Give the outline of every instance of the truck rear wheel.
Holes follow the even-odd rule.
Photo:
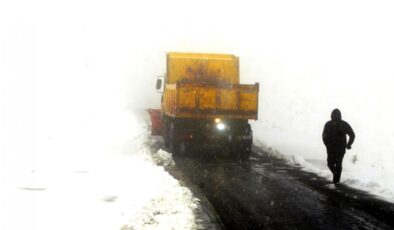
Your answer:
[[[253,140],[253,132],[252,132],[250,124],[246,123],[241,123],[235,128],[233,133],[234,137],[232,141],[232,155],[236,161],[239,161],[244,162],[248,161],[250,156]]]
[[[168,120],[166,119],[164,119],[163,126],[163,134],[164,146],[166,150],[169,150],[169,142],[170,144],[169,137],[169,127]]]
[[[241,161],[245,162],[249,160],[250,155],[253,141],[253,132],[252,132],[250,124],[247,124],[244,128],[243,133],[241,155]]]
[[[173,153],[174,154],[175,154],[174,149],[175,151],[175,127],[174,122],[171,122],[168,128],[168,145],[169,151]]]
[[[181,147],[183,143],[180,143],[180,138],[179,127],[177,127],[177,125],[175,121],[171,121],[169,128],[169,139],[169,150],[175,155],[179,155],[182,153],[182,149]]]

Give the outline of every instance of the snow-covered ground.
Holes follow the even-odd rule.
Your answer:
[[[137,229],[203,229],[196,222],[195,213],[200,203],[185,186],[181,186],[179,182],[167,173],[161,165],[166,166],[174,164],[170,154],[161,150],[153,154],[146,144],[148,133],[143,122],[137,124],[134,113],[124,113],[117,118],[124,128],[129,130],[125,136],[117,136],[117,142],[113,143],[112,150],[108,155],[97,152],[97,156],[84,159],[83,155],[70,154],[70,158],[60,160],[50,157],[43,162],[35,165],[19,163],[15,159],[1,164],[0,205],[0,229],[120,229],[124,230]],[[121,127],[116,127],[117,132]]]

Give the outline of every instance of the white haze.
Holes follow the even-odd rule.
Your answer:
[[[66,165],[76,167],[87,164],[97,156],[111,154],[111,149],[118,147],[119,136],[132,135],[122,124],[125,115],[124,110],[131,110],[143,115],[145,107],[159,107],[160,95],[154,91],[156,76],[165,73],[165,52],[170,51],[232,53],[240,57],[242,83],[260,82],[259,120],[253,123],[254,137],[284,154],[301,156],[305,158],[325,159],[325,150],[321,140],[322,127],[336,106],[342,110],[344,119],[352,125],[356,133],[356,141],[345,159],[345,168],[363,170],[374,174],[376,179],[394,190],[394,184],[386,178],[393,175],[394,153],[394,114],[392,85],[394,56],[394,7],[391,1],[98,1],[78,0],[74,1],[1,1],[0,7],[0,171],[14,171],[38,168],[54,168]],[[358,160],[355,165],[350,160],[355,154]],[[144,122],[143,118],[132,122]]]

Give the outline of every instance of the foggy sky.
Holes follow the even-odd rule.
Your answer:
[[[104,139],[122,125],[110,126],[117,117],[117,112],[125,109],[141,111],[147,107],[159,107],[160,95],[154,90],[156,77],[165,72],[165,53],[170,51],[231,53],[240,57],[242,83],[261,82],[259,120],[252,123],[257,138],[287,154],[298,154],[308,158],[325,158],[325,151],[321,141],[321,132],[325,121],[329,119],[331,110],[337,107],[342,110],[344,119],[352,125],[357,135],[352,154],[359,154],[359,160],[384,167],[391,167],[393,160],[394,117],[392,84],[394,56],[393,3],[389,1],[147,1],[64,1],[2,1],[0,5],[0,114],[1,152],[28,154],[39,153],[52,138],[68,139],[72,143],[82,143],[86,135],[91,145],[96,144],[95,138],[89,139],[89,134],[109,130],[100,140]]]

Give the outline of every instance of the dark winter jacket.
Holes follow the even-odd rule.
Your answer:
[[[350,149],[355,139],[355,135],[350,125],[345,121],[341,120],[341,112],[336,108],[331,115],[331,120],[325,124],[322,136],[324,144],[326,145],[328,152],[345,153],[346,148]],[[349,135],[349,141],[346,140],[346,135]]]

